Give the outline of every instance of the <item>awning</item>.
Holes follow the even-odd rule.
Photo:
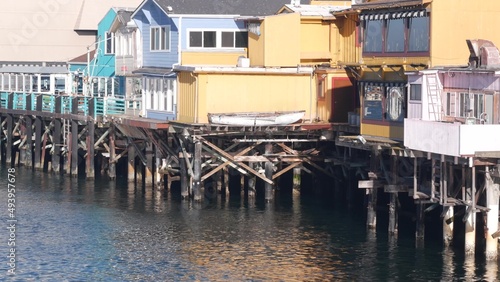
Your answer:
[[[406,18],[423,17],[427,16],[427,12],[426,9],[418,9],[414,10],[403,10],[388,12],[373,12],[363,13],[359,15],[360,20],[374,20],[395,19]]]
[[[405,87],[407,83],[408,82],[404,82],[398,81],[400,82],[392,81],[358,81],[358,84],[361,86],[373,86],[392,87]]]

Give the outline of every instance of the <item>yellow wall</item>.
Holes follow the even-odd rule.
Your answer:
[[[194,122],[195,118],[195,103],[197,86],[195,77],[190,74],[192,73],[184,72],[180,72],[178,76],[178,95],[177,116],[177,120],[181,122]]]
[[[261,20],[260,25],[260,30],[261,34],[257,35],[249,31],[248,46],[248,54],[250,61],[251,66],[264,66],[264,57],[265,43],[264,45],[265,39],[265,28],[266,22]]]
[[[466,65],[468,62],[469,52],[465,39],[482,39],[491,40],[498,47],[500,47],[500,33],[496,31],[500,24],[500,1],[484,0],[476,0],[472,1],[464,0],[442,0],[438,1],[433,1],[431,5],[431,54],[432,66],[453,65]]]
[[[377,125],[362,123],[361,121],[361,134],[366,135],[389,138],[396,140],[403,140],[403,137],[404,129],[403,125],[397,126],[391,126]]]
[[[314,82],[309,75],[285,74],[278,75],[270,74],[198,73],[198,123],[208,123],[207,114],[209,113],[265,111],[281,111],[302,110],[306,111],[305,119],[316,118],[316,95]],[[179,79],[179,89],[184,90],[179,92],[179,120],[183,122],[195,122],[193,94],[192,87],[186,87],[181,84],[192,82],[185,78],[189,77],[189,73],[182,73]],[[186,105],[191,103],[191,106]]]
[[[236,66],[238,61],[238,57],[242,56],[246,57],[247,54],[246,51],[232,52],[195,52],[183,51],[181,55],[182,57],[182,64],[187,65],[225,65]]]
[[[356,21],[358,20],[358,16],[353,14],[349,14],[342,18],[338,18],[331,26],[331,45],[332,61],[335,63],[339,61],[344,62],[358,63],[361,57],[361,48],[356,46]]]
[[[300,54],[302,63],[307,62],[325,62],[329,63],[331,58],[330,47],[330,22],[322,20],[318,18],[319,19],[302,19],[300,27],[301,33],[300,40],[301,52]]]
[[[249,33],[249,55],[251,66],[279,67],[296,67],[300,62],[300,15],[297,13],[291,13],[264,17],[266,19],[260,24],[261,36]]]

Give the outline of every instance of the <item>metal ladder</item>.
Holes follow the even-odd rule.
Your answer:
[[[441,102],[441,89],[437,73],[433,73],[425,75],[427,84],[428,104],[429,118],[433,118],[434,121],[441,121],[441,114],[442,116],[441,107],[442,109]]]

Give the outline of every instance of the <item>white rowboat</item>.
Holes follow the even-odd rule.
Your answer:
[[[255,126],[278,125],[286,125],[294,123],[298,121],[304,117],[305,111],[301,111],[265,112],[253,112],[231,113],[209,113],[208,118],[209,122],[213,124],[231,125],[246,126]]]

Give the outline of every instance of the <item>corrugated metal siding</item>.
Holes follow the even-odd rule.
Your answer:
[[[486,74],[484,73],[480,74],[476,74],[457,72],[448,72],[443,75],[443,84],[445,89],[462,89],[481,90],[496,91],[500,90],[500,80],[492,74]]]
[[[341,23],[343,24],[342,28],[338,30],[340,36],[339,41],[340,39],[340,45],[341,49],[339,58],[337,60],[344,62],[348,62],[355,63],[359,62],[361,49],[360,47],[356,47],[356,21],[357,15],[348,15],[346,19]],[[335,36],[335,34],[332,35]]]
[[[195,110],[196,84],[196,79],[189,73],[185,72],[181,72],[178,76],[178,85],[179,89],[178,94],[178,116],[178,121],[183,122],[194,122],[195,118]]]

